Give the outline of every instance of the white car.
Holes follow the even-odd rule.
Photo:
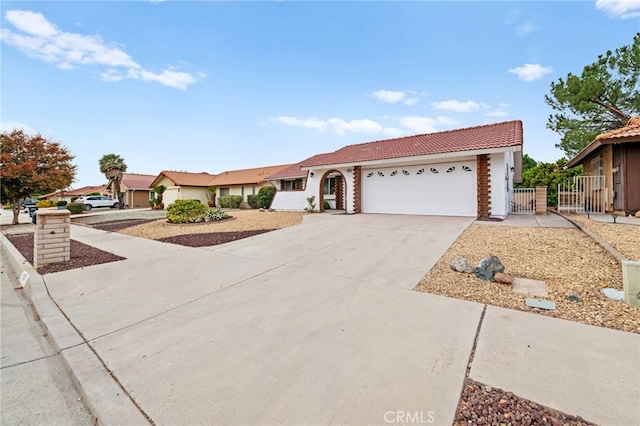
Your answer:
[[[99,196],[95,195],[93,196],[89,196],[81,197],[75,200],[75,202],[85,204],[85,210],[89,211],[93,208],[104,207],[117,208],[119,204],[119,201],[106,196]]]

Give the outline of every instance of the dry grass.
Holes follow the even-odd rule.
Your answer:
[[[621,267],[612,256],[578,229],[553,228],[499,227],[474,224],[465,231],[417,286],[416,290],[513,309],[522,310],[583,323],[636,333],[640,333],[640,310],[623,302],[609,300],[599,291],[606,286],[622,290],[622,276]],[[557,306],[557,311],[545,311],[527,307],[524,303],[526,297],[539,297],[511,292],[511,285],[482,281],[472,274],[468,275],[452,271],[449,264],[454,257],[463,256],[474,266],[482,259],[491,255],[498,256],[506,268],[505,272],[513,276],[546,281],[549,291],[545,299],[554,301]],[[566,299],[573,293],[581,298],[581,302],[572,302]]]

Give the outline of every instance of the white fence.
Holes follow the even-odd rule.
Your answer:
[[[535,188],[513,188],[513,199],[511,203],[510,213],[515,214],[535,214]]]
[[[608,194],[605,182],[605,176],[576,176],[558,185],[558,211],[581,213],[605,213],[607,208],[607,202]]]

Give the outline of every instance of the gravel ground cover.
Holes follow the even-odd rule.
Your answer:
[[[580,426],[595,425],[593,423],[586,421],[579,417],[568,415],[514,395],[510,392],[484,385],[468,378],[463,390],[453,426],[482,425],[521,425]]]
[[[269,229],[267,230],[263,229],[261,230],[242,231],[224,232],[206,233],[184,234],[161,238],[157,241],[172,243],[190,247],[201,247],[217,245],[237,240],[272,231]]]
[[[622,268],[613,257],[579,229],[561,229],[500,226],[500,227],[473,224],[468,227],[415,288],[420,291],[549,316],[640,334],[640,310],[621,301],[614,301],[605,297],[600,291],[604,286],[622,290]],[[474,267],[481,259],[493,255],[497,255],[505,266],[505,272],[513,276],[546,281],[549,293],[544,299],[555,301],[558,310],[550,311],[527,307],[523,301],[528,297],[540,297],[512,292],[510,285],[479,280],[474,274],[465,274],[453,271],[448,265],[455,256],[464,256]],[[566,298],[570,295],[577,295],[581,300],[575,303]]]
[[[594,220],[578,214],[568,214],[567,217],[583,226],[604,240],[624,256],[631,260],[640,261],[640,226],[631,224],[613,223],[605,223]]]
[[[50,264],[41,266],[37,270],[39,274],[44,274],[63,271],[122,260],[126,259],[125,258],[96,248],[71,239],[70,242],[70,261]],[[34,234],[29,234],[7,235],[7,238],[29,263],[33,266],[34,255],[33,251],[34,245]]]
[[[175,224],[169,223],[164,219],[157,220],[131,227],[118,231],[123,234],[157,240],[174,236],[226,232],[254,231],[259,230],[274,230],[296,225],[301,223],[305,213],[297,212],[274,212],[254,210],[240,210],[228,212],[234,219],[190,224]]]

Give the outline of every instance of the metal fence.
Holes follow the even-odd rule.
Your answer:
[[[608,195],[607,188],[605,184],[605,176],[576,176],[558,185],[558,211],[581,213],[606,213]]]
[[[535,214],[535,188],[513,188],[513,199],[511,203],[510,213],[515,214]]]

